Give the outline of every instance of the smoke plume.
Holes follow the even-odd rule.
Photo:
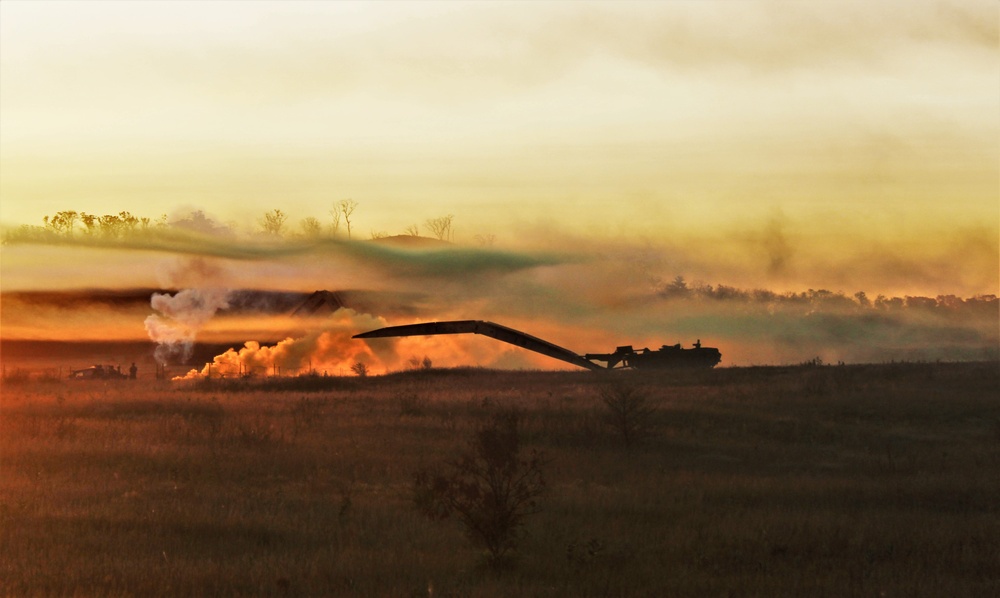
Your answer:
[[[159,363],[164,364],[171,359],[186,361],[190,359],[198,331],[221,309],[228,307],[229,289],[210,288],[208,289],[185,289],[173,295],[166,293],[153,293],[150,306],[160,314],[153,314],[147,317],[144,323],[149,337],[158,344],[154,355]]]
[[[369,329],[385,326],[385,320],[366,314],[360,314],[348,308],[341,308],[332,314],[321,330],[310,333],[300,338],[287,338],[272,346],[262,346],[258,341],[246,341],[241,349],[232,348],[214,358],[212,363],[206,363],[200,370],[192,369],[185,376],[174,379],[189,379],[207,376],[233,377],[277,374],[310,373],[340,375],[349,371],[354,364],[361,363],[373,369],[385,369],[384,360],[366,345],[351,338],[354,334]]]

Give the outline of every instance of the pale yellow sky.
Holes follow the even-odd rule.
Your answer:
[[[293,218],[325,217],[334,200],[355,198],[357,230],[399,233],[408,225],[450,212],[460,238],[488,232],[508,239],[528,225],[552,225],[583,236],[627,234],[656,238],[705,235],[779,214],[812,235],[854,235],[844,243],[885,235],[939,238],[972,226],[994,240],[1000,223],[1000,5],[996,2],[808,2],[754,1],[609,3],[236,2],[0,2],[0,222],[40,224],[42,216],[66,209],[99,213],[125,211],[152,216],[195,207],[249,228],[261,212],[278,206]]]

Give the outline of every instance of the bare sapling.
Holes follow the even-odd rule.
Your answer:
[[[516,548],[528,516],[538,512],[537,499],[544,491],[545,485],[541,470],[542,458],[537,451],[522,459],[519,427],[520,415],[516,412],[494,414],[488,422],[476,430],[466,451],[439,471],[422,470],[415,475],[414,500],[417,509],[433,520],[442,521],[454,517],[461,522],[470,540],[486,549],[490,565],[496,569],[510,563],[509,557]]]
[[[650,433],[655,410],[650,404],[645,391],[633,382],[620,379],[616,379],[604,385],[600,391],[600,397],[605,408],[608,425],[614,429],[624,444],[629,447],[639,442]]]

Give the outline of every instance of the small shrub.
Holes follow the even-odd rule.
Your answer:
[[[369,372],[369,368],[365,363],[361,362],[357,362],[351,366],[351,370],[359,377],[366,377]]]
[[[338,510],[338,520],[342,526],[346,524],[351,514],[353,506],[353,485],[348,482],[339,485],[338,491],[340,496],[340,500]]]
[[[279,430],[265,418],[261,417],[256,417],[250,418],[239,418],[234,424],[235,437],[245,446],[259,448],[265,447],[275,441],[280,440]]]
[[[76,433],[78,429],[78,424],[77,417],[68,415],[57,415],[53,421],[53,433],[56,438],[61,439],[67,439],[73,437]]]
[[[432,360],[428,356],[424,356],[422,360],[419,358],[414,356],[409,359],[408,362],[412,370],[428,370],[432,368]]]
[[[225,419],[225,411],[219,403],[213,402],[204,404],[195,404],[181,414],[185,436],[189,439],[194,436],[203,437],[214,440],[220,436]]]
[[[591,538],[586,541],[575,541],[571,542],[567,545],[566,554],[567,561],[572,569],[578,571],[582,571],[592,567],[596,561],[605,554],[606,546],[605,542],[598,538]]]
[[[424,415],[427,405],[427,401],[416,393],[402,394],[398,396],[398,400],[401,416],[412,416],[416,417]]]
[[[521,440],[518,428],[520,417],[515,411],[496,414],[474,433],[466,452],[448,464],[443,472],[419,471],[416,476],[414,487],[414,503],[420,511],[433,520],[445,520],[453,515],[462,523],[469,539],[487,549],[491,566],[498,567],[507,561],[507,557],[516,547],[526,518],[538,511],[536,500],[544,491],[545,485],[541,471],[542,459],[536,450],[526,459],[521,458]]]
[[[293,438],[297,438],[302,431],[318,426],[322,422],[323,416],[325,401],[304,396],[302,396],[293,404],[288,409],[292,419],[292,434]]]
[[[650,431],[655,409],[650,405],[645,392],[633,383],[618,379],[603,386],[600,391],[600,398],[606,409],[607,419],[608,424],[616,431],[625,445],[630,446],[642,440]]]

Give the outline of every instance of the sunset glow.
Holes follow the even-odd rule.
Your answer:
[[[331,346],[350,337],[343,318],[397,324],[427,319],[494,319],[581,351],[702,339],[721,347],[726,365],[803,360],[966,359],[997,356],[996,295],[1000,293],[1000,9],[996,2],[760,2],[478,2],[0,2],[0,208],[4,339],[143,339],[159,335],[151,291],[216,290],[220,303],[189,334],[235,347],[309,337]],[[437,365],[563,366],[474,340],[407,340],[388,358],[362,344],[329,362],[345,363],[365,354],[388,370],[429,355]],[[352,311],[304,321],[279,310],[233,311],[222,298],[247,290],[306,294],[316,290],[380,292],[379,304],[343,305]],[[66,210],[95,215],[133,213],[157,234],[98,235],[76,228],[47,236],[29,235],[45,218]],[[406,246],[376,241],[415,230],[431,238],[425,221],[451,214],[450,245]],[[91,291],[151,289],[144,300],[85,300]],[[277,208],[288,218],[279,238],[261,236],[261,216]],[[337,201],[357,201],[350,225],[331,232]],[[307,235],[306,218],[316,218],[323,231]],[[179,226],[197,212],[203,229]],[[935,299],[934,309],[908,297]]]

